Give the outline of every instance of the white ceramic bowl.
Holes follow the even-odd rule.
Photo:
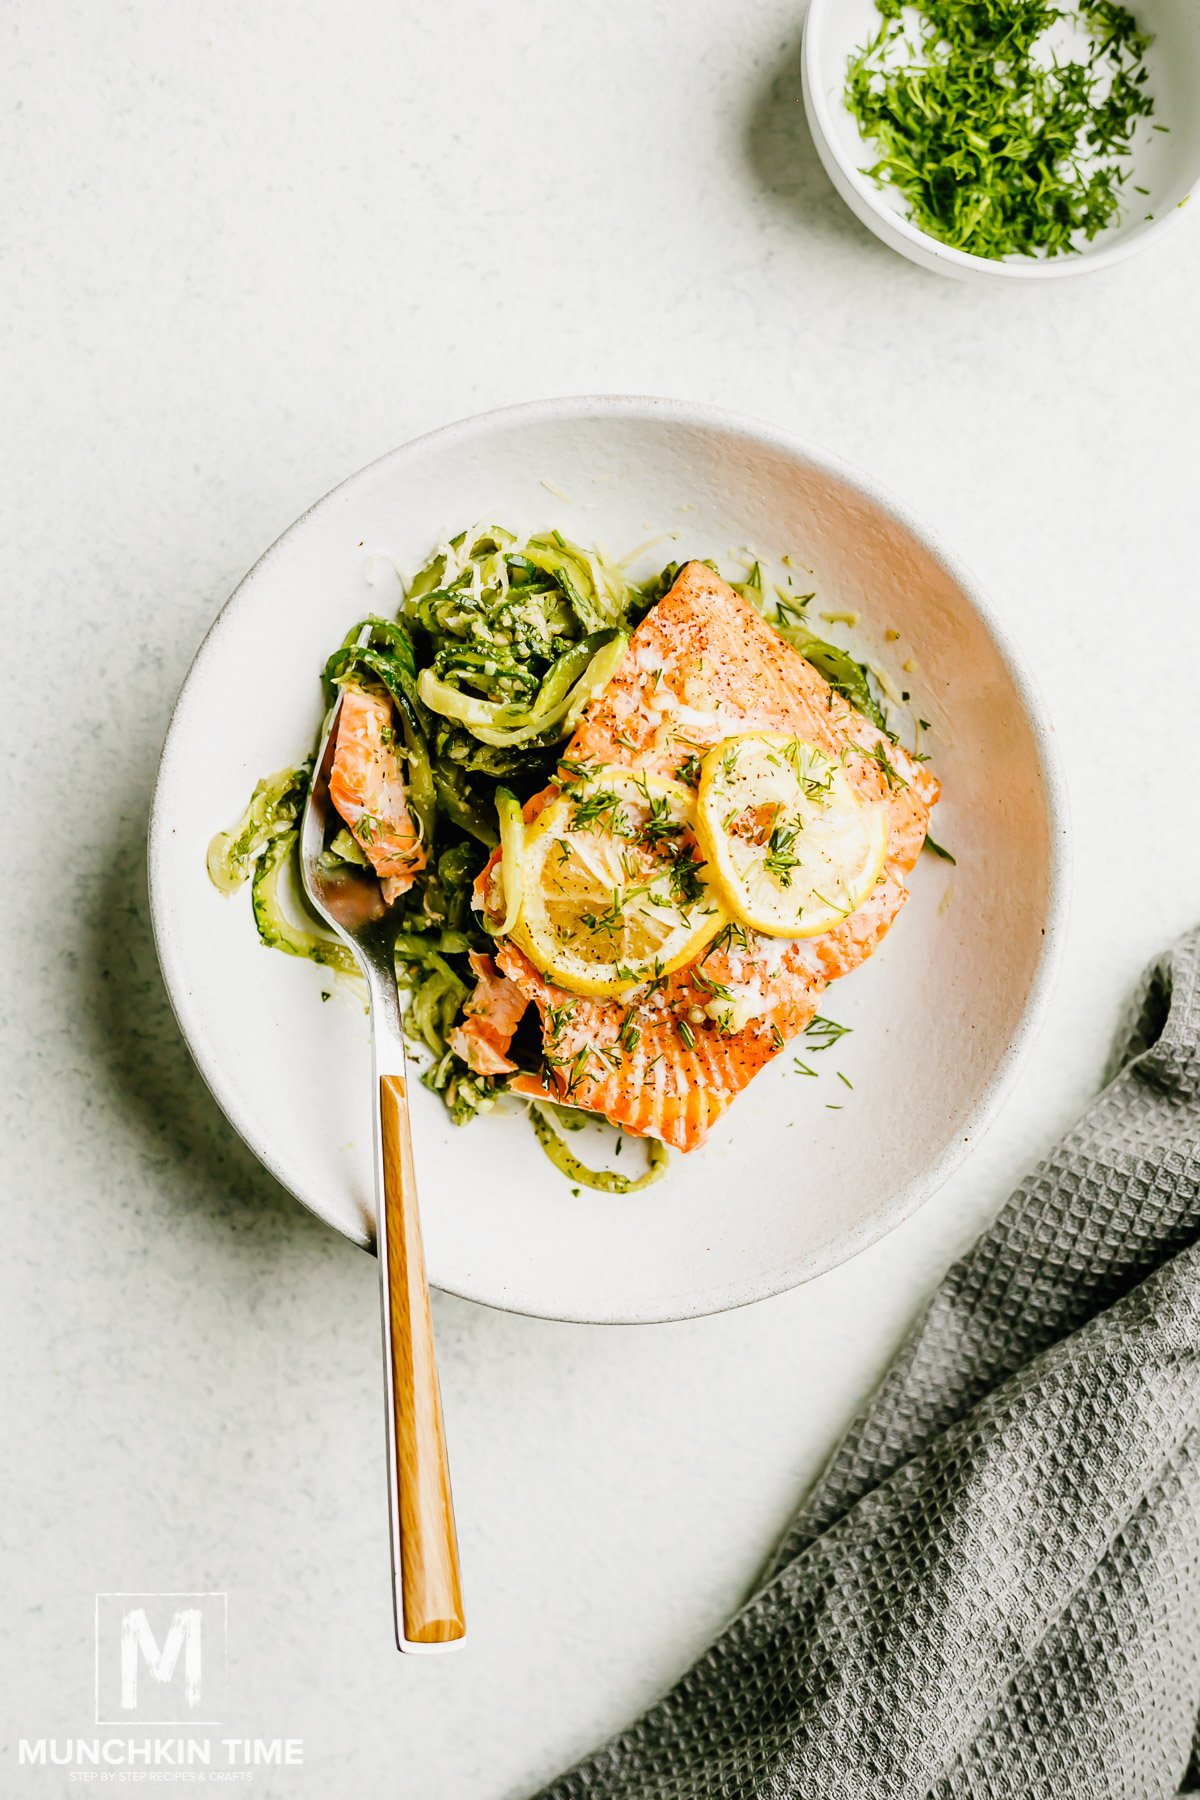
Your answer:
[[[236,1129],[288,1189],[358,1244],[372,1237],[369,1046],[362,1004],[348,991],[323,1004],[327,973],[259,946],[245,893],[226,900],[210,886],[203,861],[210,834],[235,820],[256,778],[307,754],[320,721],[319,667],[352,623],[400,597],[367,583],[387,552],[413,571],[441,538],[483,517],[526,531],[553,526],[619,554],[668,529],[678,535],[642,555],[646,573],[675,556],[728,557],[732,546],[784,553],[810,567],[819,610],[859,613],[858,645],[886,664],[916,659],[909,683],[926,719],[945,793],[936,833],[958,853],[957,869],[923,856],[897,927],[870,963],[830,991],[824,1008],[854,1032],[820,1059],[820,1080],[799,1077],[788,1052],[737,1100],[702,1150],[675,1160],[665,1181],[629,1198],[571,1192],[541,1151],[519,1109],[456,1129],[434,1097],[417,1088],[413,1112],[431,1280],[474,1300],[545,1316],[588,1321],[661,1321],[730,1308],[793,1286],[850,1256],[906,1217],[951,1171],[997,1111],[1046,1002],[1064,905],[1064,805],[1055,751],[1040,703],[971,576],[870,479],[776,429],[699,406],[636,397],[534,403],[456,424],[399,449],[352,477],[301,517],[246,577],[213,626],[185,682],[165,744],[151,821],[150,873],[156,942],[176,1014],[201,1071]]]
[[[1200,5],[1197,0],[1134,0],[1131,8],[1140,26],[1155,35],[1146,57],[1149,87],[1157,105],[1153,120],[1139,122],[1133,146],[1131,179],[1126,187],[1127,205],[1124,220],[1098,235],[1077,254],[1049,258],[1021,257],[993,261],[941,244],[905,218],[903,201],[894,190],[880,188],[861,172],[875,157],[843,102],[848,57],[877,32],[880,20],[875,0],[811,0],[805,22],[802,55],[802,84],[806,112],[819,157],[834,186],[862,223],[892,248],[929,270],[964,280],[1037,281],[1075,276],[1117,263],[1149,246],[1180,221],[1193,186],[1200,182]],[[1149,190],[1147,196],[1134,192],[1135,183]],[[1153,123],[1168,126],[1167,132],[1152,130]]]

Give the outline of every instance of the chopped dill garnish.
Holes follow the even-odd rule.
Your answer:
[[[682,836],[685,827],[683,822],[672,815],[670,800],[664,795],[652,795],[644,782],[643,789],[647,814],[637,833],[638,841],[649,848],[672,842]]]
[[[721,950],[729,951],[736,950],[745,951],[750,946],[746,928],[738,922],[730,920],[721,930],[713,940],[709,948],[710,952]]]
[[[650,982],[646,984],[644,997],[648,1001],[663,988],[668,978],[657,959],[653,965],[653,976]]]
[[[914,0],[875,0],[881,21],[877,35],[848,59],[846,106],[877,154],[865,175],[904,196],[911,222],[930,235],[964,252],[988,258],[1073,253],[1121,216],[1125,167],[1137,122],[1154,112],[1143,59],[1150,42],[1128,10],[1113,0]],[[1086,42],[1074,54],[1042,39],[1057,25],[1073,26]],[[905,15],[917,19],[910,36]]]
[[[611,834],[630,838],[632,834],[628,820],[624,812],[620,795],[610,789],[599,787],[573,798],[571,818],[568,830],[586,830],[600,825]]]
[[[645,886],[623,890],[616,888],[611,890],[609,907],[602,913],[582,912],[579,919],[589,932],[598,935],[615,936],[622,924],[627,903],[648,891]]]
[[[563,1092],[565,1097],[569,1097],[584,1076],[591,1053],[590,1046],[584,1046],[576,1054],[569,1064]],[[548,1063],[553,1060],[547,1056]]]
[[[815,1014],[804,1031],[812,1051],[821,1051],[829,1048],[853,1029],[820,1014]]]
[[[545,1015],[546,1041],[552,1045],[557,1044],[573,1010],[571,1003],[559,1006],[547,1005]]]
[[[922,848],[941,860],[945,861],[956,867],[956,858],[952,853],[939,843],[938,844],[927,831]]]
[[[690,980],[695,987],[717,999],[731,1000],[733,996],[729,987],[715,978],[708,976],[698,963],[690,972]]]
[[[777,819],[770,832],[764,866],[785,887],[791,887],[792,871],[799,866],[800,860],[792,848],[802,827],[799,820],[789,823]]]
[[[908,784],[895,768],[882,741],[878,741],[870,750],[866,750],[862,753],[876,762],[885,777],[889,790],[905,788]]]
[[[668,868],[668,878],[671,895],[687,911],[705,899],[707,893],[701,873],[703,865],[695,861],[686,847],[680,846],[671,853]]]

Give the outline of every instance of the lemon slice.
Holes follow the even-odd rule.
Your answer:
[[[725,739],[703,758],[697,805],[697,835],[724,905],[743,923],[770,936],[812,937],[834,926],[860,906],[877,881],[885,863],[888,831],[886,805],[861,799],[840,764],[808,741],[773,733],[751,733]]]
[[[546,807],[526,833],[522,862],[522,909],[510,935],[537,967],[560,986],[583,996],[616,996],[689,963],[726,922],[726,916],[708,886],[696,846],[694,794],[684,785],[614,768],[599,768],[573,784]]]

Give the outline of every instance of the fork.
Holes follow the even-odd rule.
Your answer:
[[[326,721],[302,818],[300,843],[303,889],[315,912],[356,957],[368,987],[373,1044],[376,1235],[380,1275],[393,1607],[397,1649],[404,1652],[444,1651],[461,1645],[465,1631],[457,1542],[412,1152],[404,1037],[394,961],[395,928],[374,875],[349,863],[327,863],[323,856],[329,836],[342,824],[330,800],[329,785],[342,702],[340,696]]]

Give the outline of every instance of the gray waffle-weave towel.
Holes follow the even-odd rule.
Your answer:
[[[1200,931],[1185,939],[1148,972],[1115,1078],[949,1276],[806,1502],[755,1596],[672,1692],[627,1731],[546,1790],[544,1800],[984,1800],[1159,1800],[1200,1779],[1196,1741],[1200,1664]]]

